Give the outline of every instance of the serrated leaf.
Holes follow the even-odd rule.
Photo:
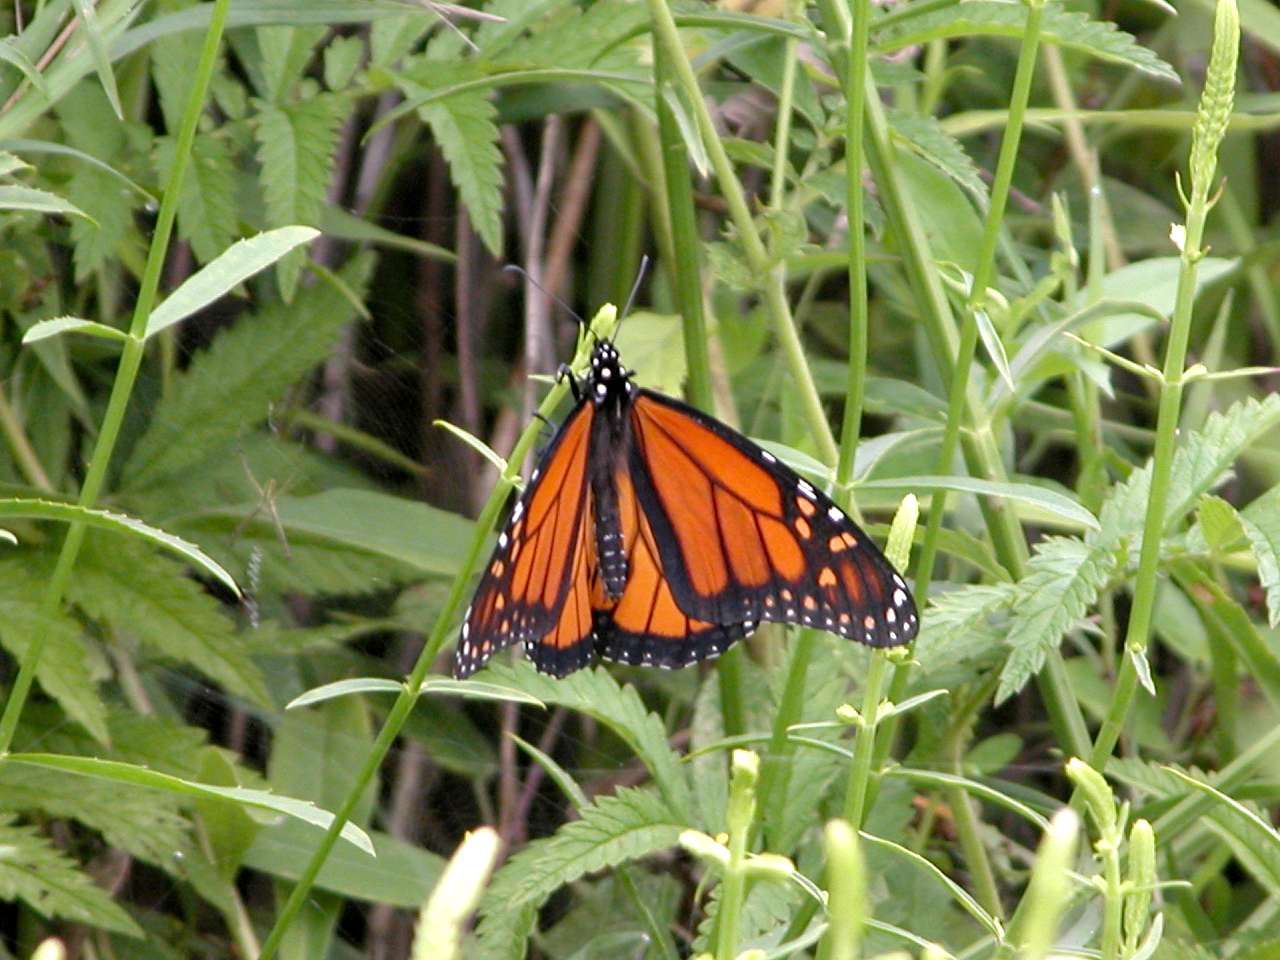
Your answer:
[[[273,406],[295,382],[327,357],[342,328],[351,320],[354,311],[344,296],[327,283],[305,287],[291,305],[271,305],[218,337],[210,348],[197,356],[157,406],[149,426],[136,445],[123,470],[122,479],[125,488],[144,488],[174,473],[212,459],[224,459],[236,436],[269,418]],[[374,260],[368,254],[355,258],[340,274],[348,285],[362,294]]]
[[[1041,668],[1048,652],[1057,647],[1065,633],[1086,613],[1116,565],[1113,552],[1094,548],[1075,538],[1050,538],[1041,543],[1027,565],[1025,577],[1016,584],[1016,595],[1011,604],[1013,616],[1005,642],[1012,649],[1002,671],[995,700],[998,704],[1015,693]]]
[[[325,84],[331,91],[338,91],[347,87],[359,66],[364,53],[364,40],[359,36],[337,36],[329,42],[324,51],[324,76]]]
[[[499,258],[503,247],[502,230],[503,175],[501,153],[497,144],[496,110],[485,91],[464,91],[420,106],[416,113],[428,125],[448,165],[451,178],[470,217],[473,227],[491,253]],[[409,99],[422,97],[465,78],[448,63],[419,60],[413,67],[397,75],[395,80]]]
[[[876,34],[874,45],[878,52],[885,53],[936,40],[978,35],[1001,36],[1020,39],[1025,31],[1027,9],[1024,5],[996,0],[967,0],[965,2],[903,18]],[[1180,78],[1171,66],[1110,21],[1094,21],[1082,13],[1067,11],[1051,3],[1043,11],[1041,34],[1042,41],[1136,68],[1159,78],[1178,84]]]
[[[1280,624],[1280,487],[1275,487],[1266,494],[1258,498],[1241,512],[1240,520],[1257,564],[1259,581],[1267,597],[1268,617],[1269,626],[1273,628]]]
[[[202,264],[209,263],[231,244],[238,234],[239,211],[237,202],[238,172],[226,139],[201,133],[195,138],[178,199],[177,225],[180,236],[189,243],[196,258]],[[168,182],[176,143],[172,137],[158,138],[155,147],[155,163],[161,182]]]
[[[35,753],[14,753],[0,760],[0,764],[25,764],[108,781],[155,789],[182,796],[229,801],[247,807],[295,818],[321,830],[327,830],[333,821],[332,814],[307,801],[275,794],[269,791],[242,787],[226,787],[192,781],[131,764],[94,758]],[[347,822],[340,831],[343,839],[370,855],[375,855],[368,835],[355,824]]]
[[[67,595],[91,617],[109,623],[116,632],[137,637],[144,646],[164,658],[188,664],[233,694],[268,708],[275,706],[266,681],[244,649],[221,605],[171,560],[116,537],[94,536],[87,542]]]
[[[591,872],[623,863],[675,846],[685,826],[655,791],[625,788],[613,796],[604,797],[580,811],[580,819],[563,825],[552,837],[534,841],[514,856],[497,872],[482,901],[477,933],[482,956],[489,958],[523,958],[526,938],[533,928],[538,907],[559,888]]]
[[[260,181],[266,205],[266,218],[269,226],[312,225],[318,223],[324,203],[340,124],[349,109],[349,102],[344,95],[320,94],[298,103],[281,106],[260,103],[256,134],[259,145]],[[278,263],[280,293],[286,302],[293,300],[305,255],[302,251],[294,251]]]
[[[1171,471],[1166,527],[1185,516],[1206,492],[1225,480],[1231,467],[1241,454],[1263,434],[1280,423],[1280,394],[1270,394],[1263,398],[1248,398],[1221,412],[1211,414],[1202,429],[1181,438]],[[1101,529],[1086,538],[1097,545],[1118,545],[1128,540],[1131,556],[1140,550],[1147,503],[1149,499],[1151,467],[1149,462],[1114,489],[1100,511]]]
[[[522,659],[515,664],[491,663],[488,669],[490,678],[501,685],[521,690],[552,706],[563,706],[591,716],[607,726],[645,763],[672,811],[687,825],[693,826],[691,797],[685,771],[668,744],[666,730],[660,718],[648,710],[633,687],[619,685],[612,675],[602,668],[580,670],[563,679],[556,679],[537,672]]]
[[[1005,628],[993,625],[992,619],[1008,609],[1017,593],[1015,585],[1006,583],[994,585],[975,585],[963,587],[934,597],[926,614],[921,619],[921,631],[916,643],[915,654],[925,675],[935,684],[941,682],[935,678],[959,669],[969,676],[989,664],[1001,647]]]
[[[1200,530],[1211,550],[1218,552],[1225,551],[1245,536],[1240,517],[1234,507],[1224,499],[1211,495],[1207,495],[1201,499],[1197,512]]]
[[[302,226],[287,226],[264,232],[237,242],[217,255],[214,260],[189,277],[158,306],[154,309],[148,318],[144,336],[148,338],[190,316],[234,289],[247,279],[284,257],[288,252],[318,236],[320,231]]]
[[[134,937],[143,937],[143,932],[107,892],[94,884],[89,877],[77,870],[73,862],[32,828],[14,825],[12,816],[2,816],[0,820],[0,898],[7,901],[20,900],[44,916],[82,923]]]
[[[988,201],[988,190],[976,166],[958,139],[947,133],[935,116],[901,110],[890,110],[887,115],[892,129],[906,147],[953,179],[983,206]]]
[[[97,680],[91,669],[92,659],[82,639],[79,624],[61,613],[43,619],[38,606],[45,586],[31,569],[34,565],[29,554],[6,556],[0,563],[0,644],[16,659],[21,660],[34,636],[44,634],[45,643],[36,672],[37,682],[72,719],[79,723],[99,742],[107,741],[106,708],[98,692]]]
[[[119,246],[129,240],[137,196],[116,177],[96,167],[87,166],[76,169],[68,183],[68,196],[87,219],[76,218],[71,221],[71,236],[75,246],[73,252],[77,282],[84,282],[93,272],[116,258]]]

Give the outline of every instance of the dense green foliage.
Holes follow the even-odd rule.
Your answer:
[[[709,3],[657,0],[493,0],[470,7],[388,0],[21,0],[0,18],[0,626],[5,704],[0,742],[0,956],[28,957],[55,934],[75,957],[380,957],[498,957],[865,956],[1260,958],[1280,947],[1280,520],[1278,223],[1280,16],[1267,0],[1183,3],[950,0]],[[927,603],[915,648],[887,657],[823,633],[766,627],[710,668],[663,672],[600,665],[557,682],[515,655],[463,684],[443,679],[474,570],[505,500],[568,392],[548,376],[590,343],[556,297],[591,317],[627,301],[645,253],[653,259],[617,341],[640,381],[712,409],[858,510]]]

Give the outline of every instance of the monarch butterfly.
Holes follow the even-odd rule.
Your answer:
[[[727,426],[681,402],[635,385],[611,341],[596,344],[585,383],[570,381],[577,402],[544,453],[501,534],[463,622],[453,673],[463,679],[482,667],[496,651],[520,642],[537,668],[560,678],[586,665],[594,654],[632,664],[681,667],[719,654],[765,621],[812,625],[873,646],[903,645],[916,635],[919,619],[908,587],[868,536],[830,499],[771,454]]]

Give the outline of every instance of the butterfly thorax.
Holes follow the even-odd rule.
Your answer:
[[[601,582],[607,595],[612,599],[622,597],[628,578],[627,545],[624,538],[619,506],[618,473],[626,466],[631,444],[630,412],[636,390],[612,343],[603,340],[593,349],[591,368],[585,383],[585,399],[597,408],[592,430],[590,463],[596,537],[596,548]]]

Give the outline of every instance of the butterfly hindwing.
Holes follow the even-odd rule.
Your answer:
[[[918,616],[906,585],[868,536],[824,494],[774,457],[736,432],[684,404],[648,391],[640,391],[631,411],[632,441],[629,464],[638,502],[651,525],[656,548],[676,603],[687,615],[715,624],[775,621],[817,626],[876,647],[908,642],[918,631]]]
[[[593,585],[593,604],[596,610],[596,648],[604,658],[636,665],[679,668],[718,655],[755,628],[749,621],[720,624],[694,619],[676,604],[651,525],[638,504],[628,468],[624,462],[615,473],[613,489],[617,492],[618,535],[626,546],[627,581],[620,597],[615,600],[605,591],[602,574]]]
[[[568,613],[578,614],[586,593],[592,559],[588,470],[594,409],[590,403],[580,403],[570,414],[550,444],[504,528],[464,619],[454,665],[455,677],[464,678],[478,670],[496,652],[513,643],[532,645],[550,641],[550,651],[539,655],[549,666],[571,656],[565,652],[577,645],[590,647],[590,617],[584,634],[569,639],[578,630],[565,622]]]

